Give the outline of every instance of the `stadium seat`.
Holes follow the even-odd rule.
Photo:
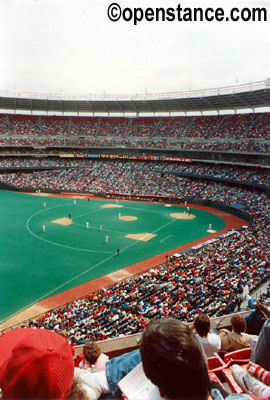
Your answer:
[[[230,361],[227,363],[224,362],[220,356],[216,353],[215,352],[215,356],[207,358],[209,372],[216,372],[221,371],[225,368],[227,368],[230,363]]]
[[[232,393],[240,393],[244,392],[242,390],[235,381],[233,377],[232,372],[230,368],[224,368],[222,371],[222,373]]]
[[[80,362],[83,361],[84,357],[83,352],[82,352],[78,354],[74,362],[75,367],[79,367]]]
[[[251,356],[251,350],[250,348],[246,348],[246,349],[237,350],[232,352],[226,353],[224,356],[224,362],[226,363],[230,361],[231,363],[233,362],[237,362],[237,364],[242,363],[240,364],[244,364],[248,363]]]
[[[248,348],[247,349],[243,349],[234,351],[226,354],[224,356],[224,362],[226,362],[228,366],[229,365],[235,363],[239,364],[243,364],[241,368],[246,368],[251,356],[251,350],[252,349]],[[240,393],[243,391],[242,390],[235,381],[232,375],[231,369],[226,367],[222,371],[222,373],[232,392],[233,393]]]

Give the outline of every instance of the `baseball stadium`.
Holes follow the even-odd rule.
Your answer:
[[[212,8],[197,7],[193,24],[188,24],[192,15],[180,5],[169,7],[145,6],[141,0],[124,4],[80,0],[75,6],[73,1],[5,0],[0,2],[2,14],[1,30],[7,31],[0,67],[0,399],[97,400],[174,400],[270,399],[269,327],[270,307],[270,201],[270,77],[263,78],[269,55],[267,51],[267,6],[261,8],[256,22],[256,8],[241,7],[235,20],[229,19],[237,10],[234,4],[230,14],[226,14],[228,4],[215,10],[216,21],[195,19],[215,12]],[[178,10],[184,13],[183,20],[171,20]]]
[[[98,291],[155,267],[167,268],[169,262],[187,257],[199,246],[211,247],[229,240],[231,248],[240,239],[254,242],[255,250],[250,249],[248,259],[255,259],[259,268],[253,268],[254,276],[246,277],[246,265],[242,274],[233,275],[232,279],[236,282],[254,279],[254,290],[268,279],[267,223],[269,186],[269,137],[270,117],[268,113],[229,114],[225,116],[183,117],[140,117],[140,112],[167,112],[201,110],[238,108],[244,103],[250,108],[268,106],[270,101],[269,81],[261,81],[247,87],[224,88],[224,94],[212,95],[194,92],[192,99],[183,97],[129,101],[125,99],[89,102],[84,100],[59,100],[0,97],[0,109],[16,109],[18,114],[1,114],[1,206],[2,233],[1,250],[1,319],[4,327],[36,316],[87,295],[93,291]],[[86,108],[95,112],[123,110],[137,113],[137,117],[84,117],[23,115],[20,110],[55,112],[63,109],[67,114],[77,109],[85,112]],[[219,307],[218,316],[226,312]],[[225,295],[222,305],[229,300]],[[263,239],[258,242],[258,233]]]
[[[126,337],[124,349],[136,348],[134,341],[148,322],[154,318],[171,317],[190,323],[198,312],[206,312],[215,324],[237,310],[241,312],[243,287],[248,285],[248,292],[270,296],[265,291],[269,283],[269,153],[270,113],[264,112],[207,116],[169,116],[178,111],[236,109],[244,104],[251,109],[270,106],[270,81],[262,81],[244,86],[227,87],[217,94],[199,91],[188,95],[180,94],[174,98],[134,100],[54,100],[21,96],[0,96],[0,109],[17,111],[0,116],[1,168],[1,328],[3,332],[15,327],[29,327],[65,330],[78,355],[86,342],[95,339],[108,354],[117,355],[123,345],[113,341]],[[132,117],[68,116],[74,109],[95,112],[124,110],[137,115]],[[33,115],[34,111],[56,112],[65,110],[62,116]],[[168,116],[139,116],[144,112],[167,112]]]

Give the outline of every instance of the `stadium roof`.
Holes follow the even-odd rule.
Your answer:
[[[0,91],[0,109],[14,111],[19,111],[56,113],[89,113],[93,114],[98,113],[121,113],[119,114],[132,113],[138,114],[148,113],[152,114],[157,113],[217,111],[226,110],[255,109],[262,107],[270,107],[270,79],[267,80],[241,85],[212,89],[183,92],[137,95],[95,95],[91,94],[83,95],[64,95],[33,93],[24,93]]]

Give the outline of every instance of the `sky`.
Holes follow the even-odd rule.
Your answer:
[[[0,0],[0,90],[43,93],[70,94],[135,94],[177,92],[200,89],[214,88],[263,80],[270,77],[270,1],[208,0],[186,0],[181,2],[181,7],[223,7],[228,10],[232,7],[268,7],[268,22],[153,22],[139,22],[136,26],[131,22],[121,20],[114,22],[110,21],[107,14],[108,6],[115,0]],[[122,8],[146,7],[176,7],[181,1],[167,0],[116,0]]]

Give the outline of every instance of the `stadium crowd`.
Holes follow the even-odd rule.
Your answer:
[[[244,285],[248,284],[251,291],[269,279],[270,273],[266,257],[270,255],[261,245],[260,241],[248,229],[244,233],[236,233],[228,238],[176,258],[172,258],[167,264],[163,264],[144,273],[100,291],[90,294],[85,298],[76,300],[62,308],[46,313],[41,317],[26,324],[27,327],[41,327],[52,330],[65,329],[69,332],[69,340],[74,344],[81,344],[89,340],[101,340],[125,334],[139,333],[152,318],[171,317],[189,322],[193,320],[195,314],[199,312],[205,312],[212,317],[225,315],[236,311]],[[257,247],[250,250],[250,240]]]
[[[92,138],[80,137],[64,137],[60,138],[54,137],[43,137],[39,138],[27,137],[12,136],[8,137],[0,137],[0,145],[4,147],[22,146],[33,147],[62,147],[60,148],[80,147],[84,148],[91,147],[115,147],[134,148],[157,149],[191,150],[212,151],[221,151],[228,152],[228,151],[252,153],[270,153],[270,145],[268,141],[248,141],[244,140],[238,142],[233,139],[232,141],[218,141],[214,140],[210,141],[202,140],[198,141],[183,141],[183,139],[167,139],[163,138],[137,139],[132,139],[127,137],[117,138],[105,137],[107,138],[96,137]]]
[[[64,117],[42,116],[0,115],[0,134],[16,135],[79,136],[104,136],[113,137],[117,136],[136,137],[173,137],[178,138],[182,137],[221,138],[258,138],[263,138],[268,139],[270,126],[270,117],[269,113],[253,113],[251,114],[244,114],[209,116],[162,117],[140,117],[136,118],[118,117]]]
[[[270,152],[269,136],[270,124],[269,113],[243,114],[219,116],[167,117],[142,117],[138,118],[94,117],[90,118],[82,117],[64,117],[5,115],[0,115],[0,145],[4,147],[24,146],[37,147],[118,147],[133,148],[164,149],[240,152]]]
[[[138,161],[98,160],[76,160],[58,159],[54,160],[6,158],[1,158],[0,163],[0,169],[10,168],[47,167],[61,167],[61,170],[22,172],[11,173],[3,170],[0,176],[0,181],[20,188],[31,187],[38,189],[66,190],[78,192],[83,191],[97,193],[111,193],[134,194],[182,197],[184,188],[191,186],[187,177],[190,174],[197,177],[208,177],[214,179],[232,180],[237,182],[269,186],[269,174],[267,169],[224,165],[218,165],[199,163],[182,163]]]

